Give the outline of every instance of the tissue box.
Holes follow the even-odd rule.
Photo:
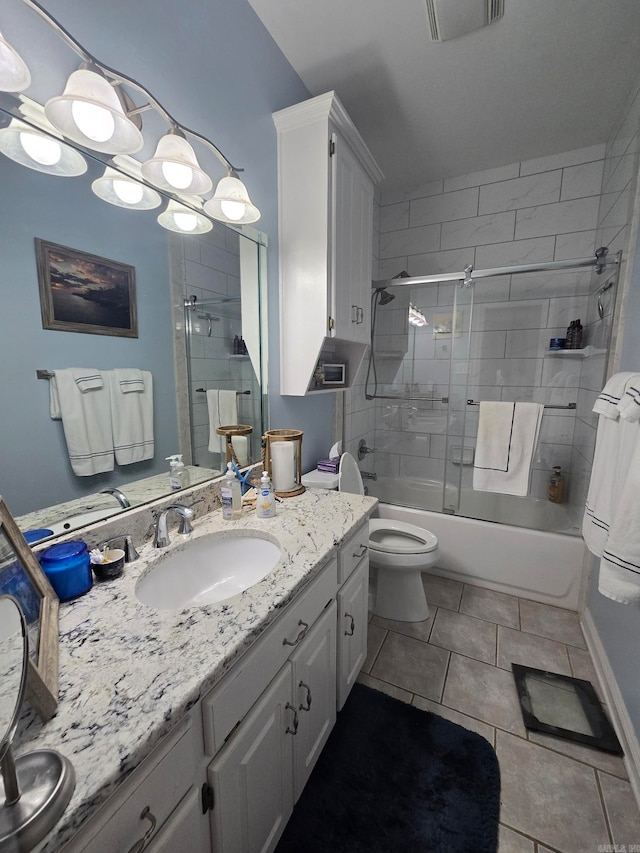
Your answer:
[[[339,460],[323,459],[317,461],[317,470],[320,471],[333,474],[337,474],[339,470]]]

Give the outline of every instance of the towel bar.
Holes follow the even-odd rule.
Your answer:
[[[571,410],[575,410],[577,406],[577,403],[573,402],[568,404],[563,405],[555,404],[544,404],[544,408],[553,409]],[[471,399],[467,399],[467,405],[477,406],[480,405],[480,401],[475,401]]]
[[[246,391],[237,391],[236,394],[239,395],[250,395],[252,391],[248,390],[244,390]],[[197,388],[196,391],[198,393],[206,393],[207,389],[203,388]]]

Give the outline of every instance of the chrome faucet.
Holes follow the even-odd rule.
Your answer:
[[[132,536],[129,534],[123,534],[111,538],[105,541],[98,546],[100,551],[110,548],[115,543],[122,541],[123,546],[125,563],[129,563],[137,560],[140,556],[133,543]]]
[[[368,454],[376,452],[376,448],[370,447],[367,446],[365,440],[361,439],[359,442],[357,451],[358,461],[362,461]]]
[[[376,481],[377,479],[377,473],[373,472],[371,472],[361,471],[360,473],[362,478],[365,479]]]
[[[172,509],[179,514],[181,518],[178,534],[187,534],[192,532],[192,526],[190,522],[194,517],[194,510],[181,504],[173,504],[161,511],[156,522],[154,541],[154,547],[159,548],[168,546],[170,542],[167,525],[167,516]]]
[[[123,509],[130,508],[130,502],[123,493],[117,488],[106,488],[101,490],[100,494],[110,494],[115,497]]]

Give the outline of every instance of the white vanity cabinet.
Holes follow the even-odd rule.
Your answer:
[[[338,619],[337,654],[337,707],[338,711],[342,708],[365,661],[367,654],[368,603],[369,577],[368,536],[369,524],[367,520],[341,547],[338,557],[338,578],[340,586],[337,597]]]
[[[280,306],[281,346],[281,394],[300,395],[325,389],[313,380],[318,361],[346,363],[346,388],[352,383],[370,338],[371,277],[374,186],[383,176],[335,93],[330,92],[273,114],[278,138]]]

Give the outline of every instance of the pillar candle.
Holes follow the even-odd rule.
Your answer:
[[[286,441],[275,441],[270,443],[273,483],[276,491],[288,491],[296,488],[294,455],[295,449],[294,442]]]

